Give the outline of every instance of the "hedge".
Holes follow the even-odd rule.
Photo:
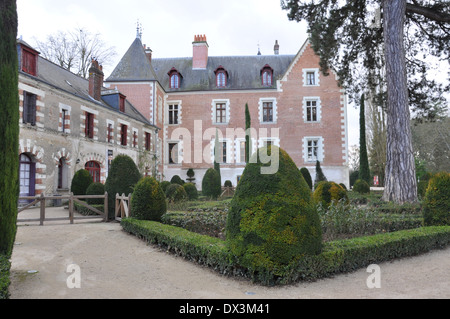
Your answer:
[[[4,255],[0,255],[0,300],[3,299],[7,299],[9,298],[9,294],[8,289],[10,283],[9,274],[10,267],[11,265],[9,259]]]
[[[155,222],[137,220],[128,218],[122,220],[121,224],[124,230],[152,244],[158,245],[187,259],[211,268],[223,274],[230,275],[238,275],[250,278],[256,283],[267,285],[291,284],[301,281],[315,280],[331,276],[340,273],[351,272],[374,263],[378,263],[404,257],[412,256],[427,252],[434,249],[443,248],[450,243],[450,226],[433,226],[357,238],[335,241],[324,244],[322,253],[314,256],[306,256],[296,263],[291,264],[279,270],[278,275],[270,272],[262,272],[256,273],[244,268],[237,264],[236,259],[229,251],[224,240],[190,232],[184,229]]]

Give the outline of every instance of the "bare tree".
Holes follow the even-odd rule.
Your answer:
[[[82,28],[78,28],[72,31],[59,31],[52,35],[47,36],[46,41],[36,41],[37,49],[43,57],[80,76],[87,78],[92,58],[95,58],[101,65],[105,66],[111,63],[116,54],[114,47],[108,47],[101,38],[99,34],[93,34]]]

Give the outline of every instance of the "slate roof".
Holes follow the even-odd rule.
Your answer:
[[[39,56],[38,59],[38,76],[34,77],[23,72],[20,73],[35,78],[41,81],[56,88],[83,99],[96,104],[110,110],[118,112],[122,114],[119,110],[103,101],[98,101],[89,95],[89,81]],[[126,100],[124,113],[129,117],[149,125],[153,125],[127,100]],[[111,94],[111,90],[104,88],[102,92]]]
[[[244,56],[213,56],[208,58],[207,68],[202,70],[192,70],[192,57],[178,58],[168,58],[152,59],[151,64],[145,54],[141,40],[137,37],[106,82],[146,81],[153,80],[158,81],[167,92],[200,91],[223,90],[240,90],[271,89],[276,88],[276,81],[283,76],[294,59],[296,55],[266,55]],[[274,74],[273,86],[269,87],[262,86],[261,75],[261,70],[268,64],[273,70]],[[228,79],[226,88],[217,88],[215,72],[220,65],[228,72]],[[168,73],[174,67],[182,76],[181,84],[179,89],[170,89],[170,81]]]

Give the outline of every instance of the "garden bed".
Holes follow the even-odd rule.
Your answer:
[[[316,256],[306,256],[298,263],[289,265],[274,272],[269,272],[263,269],[254,270],[244,269],[230,253],[225,242],[221,239],[195,233],[182,228],[155,222],[134,220],[136,219],[122,219],[121,225],[126,232],[133,234],[149,243],[154,244],[194,262],[208,267],[222,274],[242,276],[264,285],[289,284],[304,280],[313,280],[331,276],[335,274],[353,271],[371,264],[419,254],[435,249],[447,246],[450,242],[450,226],[426,227],[383,234],[328,242],[324,243],[323,252]]]

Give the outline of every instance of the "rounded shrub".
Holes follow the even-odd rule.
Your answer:
[[[432,174],[427,172],[428,173],[424,173],[420,178],[418,182],[418,195],[422,198],[424,198],[428,185],[430,178],[431,180]]]
[[[115,206],[115,202],[116,194],[120,195],[124,194],[127,196],[133,193],[133,188],[138,182],[141,178],[141,175],[135,163],[132,158],[126,155],[118,155],[111,163],[110,170],[105,185],[105,191],[108,192],[108,202],[109,218],[114,219]]]
[[[312,178],[309,171],[306,167],[304,167],[300,169],[300,171],[303,177],[311,190],[312,190],[313,185],[312,180]]]
[[[233,187],[232,182],[230,180],[226,180],[224,184],[224,187]]]
[[[365,180],[359,179],[357,180],[356,180],[353,186],[353,191],[357,192],[361,194],[369,194],[370,192],[370,187],[368,183]]]
[[[423,210],[424,224],[427,226],[450,225],[450,173],[444,172],[436,174],[430,179],[423,203]]]
[[[170,183],[172,184],[176,184],[183,185],[185,183],[181,178],[180,176],[176,175],[174,175],[171,180]]]
[[[105,193],[105,188],[103,184],[101,183],[93,183],[87,188],[86,193],[86,195],[104,195]],[[87,199],[87,203],[91,205],[100,205],[104,204],[104,199],[100,198],[96,199]]]
[[[175,183],[168,186],[165,194],[167,199],[171,202],[179,202],[185,200],[187,200],[188,196],[183,186],[180,185]]]
[[[93,183],[93,180],[90,174],[87,170],[83,169],[82,169],[78,171],[77,171],[74,176],[71,183],[71,192],[75,195],[86,195],[87,188]]]
[[[211,198],[216,199],[220,196],[221,192],[221,180],[218,171],[213,168],[209,168],[211,169],[208,169],[203,178],[202,183],[202,193],[203,195]]]
[[[160,183],[160,186],[165,194],[166,191],[168,186],[169,186],[172,184],[168,181],[164,181]]]
[[[312,255],[320,253],[322,248],[322,233],[318,214],[313,204],[310,190],[299,170],[286,152],[273,145],[259,150],[254,154],[244,171],[231,203],[226,225],[227,245],[240,264],[260,279],[267,280],[274,278],[289,264],[295,263],[305,255]],[[259,157],[255,158],[259,152],[272,156],[272,152],[279,152],[278,171],[273,174],[262,174],[261,168],[271,165],[262,163]]]
[[[152,177],[144,177],[135,186],[131,201],[131,217],[142,220],[161,221],[161,217],[166,213],[167,209],[166,197],[160,186],[160,185],[156,179]]]
[[[347,191],[338,184],[334,182],[322,181],[317,186],[313,194],[314,201],[317,205],[321,203],[324,207],[329,207],[332,201],[338,202],[343,201],[348,204],[349,201]]]
[[[198,199],[198,191],[195,185],[196,184],[189,183],[185,183],[183,186],[187,194],[188,198],[188,200],[194,200]]]

